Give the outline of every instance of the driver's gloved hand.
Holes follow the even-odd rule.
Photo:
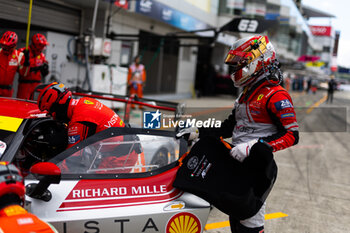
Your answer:
[[[255,139],[248,142],[244,143],[242,143],[238,144],[230,150],[230,154],[232,157],[240,162],[244,162],[242,161],[249,156],[250,152],[251,149],[254,144],[258,142],[258,139]]]
[[[192,141],[199,138],[199,131],[197,127],[190,127],[188,128],[180,129],[178,133],[176,134],[176,138],[183,138],[188,141]]]

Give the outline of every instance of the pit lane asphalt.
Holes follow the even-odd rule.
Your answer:
[[[270,195],[267,200],[265,232],[270,233],[325,233],[350,232],[350,136],[349,132],[350,118],[349,110],[350,104],[350,92],[335,92],[333,104],[326,104],[325,99],[326,91],[319,91],[315,94],[308,94],[296,92],[291,94],[294,102],[301,131],[299,145],[275,153],[275,158],[279,169],[277,181]],[[208,108],[232,107],[233,103],[232,97],[226,96],[184,100],[187,107]],[[204,233],[229,233],[228,216],[214,208],[211,212]]]

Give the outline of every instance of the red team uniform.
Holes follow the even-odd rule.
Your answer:
[[[68,137],[69,143],[68,147],[71,147],[81,141],[94,134],[111,127],[125,127],[125,124],[115,112],[98,101],[91,98],[85,97],[77,100],[73,99],[69,103],[67,115],[70,120],[68,124]]]
[[[116,113],[112,110],[98,101],[88,97],[77,99],[72,99],[72,94],[63,84],[59,84],[54,82],[45,87],[40,93],[38,100],[38,105],[40,110],[47,110],[54,118],[68,123],[68,148],[69,148],[95,134],[111,127],[125,127],[124,123]],[[117,168],[123,166],[131,166],[135,165],[138,159],[138,155],[134,152],[131,153],[124,156],[113,153],[109,156],[104,157],[100,163],[98,168]],[[59,167],[65,172],[70,170],[65,159]],[[105,147],[106,152],[112,151],[119,145],[117,144],[114,146]],[[123,136],[121,136],[112,138],[114,142],[123,140]],[[127,163],[124,164],[125,159],[127,159]],[[79,152],[76,156],[80,156]]]
[[[27,74],[20,75],[19,82],[18,90],[17,94],[17,98],[28,99],[29,99],[31,94],[37,86],[37,85],[41,83],[42,79],[42,74],[38,68],[48,63],[44,54],[42,52],[38,55],[34,55],[31,48],[29,48],[30,59],[29,63],[31,64],[29,65],[30,69],[29,72],[26,72]],[[18,50],[22,53],[25,49],[26,48],[22,48]]]
[[[49,43],[48,43],[46,39],[43,35],[38,33],[33,36],[31,40],[32,40],[31,44],[29,48],[29,65],[30,69],[26,72],[21,74],[19,79],[19,83],[17,95],[17,98],[29,99],[31,95],[37,86],[41,83],[43,78],[48,74],[48,62],[45,56],[42,52]],[[22,48],[18,51],[24,52],[26,48]]]
[[[5,32],[0,40],[1,47],[0,52],[0,96],[8,97],[12,97],[13,91],[13,83],[16,72],[23,74],[27,71],[26,67],[23,67],[24,61],[24,57],[23,53],[15,49],[18,39],[16,33],[9,31]]]

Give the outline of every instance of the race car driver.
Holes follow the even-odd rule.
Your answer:
[[[57,120],[68,123],[68,149],[79,142],[94,134],[111,127],[125,127],[124,123],[118,115],[112,110],[98,101],[94,99],[86,97],[78,99],[72,99],[72,93],[61,83],[53,82],[42,89],[38,97],[38,102],[39,109],[43,111],[46,110]],[[120,159],[111,156],[103,158],[98,168],[112,168],[120,166]],[[135,164],[137,157],[131,155],[127,163]],[[65,167],[65,161],[61,167],[62,172],[70,169]]]
[[[13,86],[14,77],[17,71],[21,75],[27,72],[28,67],[24,67],[24,61],[25,61],[23,53],[15,49],[17,45],[18,39],[17,33],[10,31],[6,31],[2,36],[0,40],[0,47],[1,45],[0,54],[0,96],[8,97],[12,97],[13,91],[12,84]]]
[[[261,35],[241,39],[235,42],[230,49],[225,59],[225,63],[233,68],[233,73],[231,76],[236,87],[242,87],[243,91],[235,102],[232,112],[222,124],[220,128],[201,128],[191,127],[180,130],[176,137],[184,137],[191,140],[208,135],[226,138],[232,137],[232,143],[234,147],[230,151],[230,155],[235,159],[241,162],[249,156],[251,148],[257,143],[262,143],[275,152],[289,147],[298,143],[298,126],[292,100],[288,92],[279,85],[282,76],[276,57],[274,48],[267,36],[259,36]],[[252,217],[244,220],[236,219],[230,216],[231,231],[234,233],[257,233],[264,232],[264,225],[265,203],[258,212]]]
[[[28,212],[23,208],[24,202],[25,191],[25,187],[23,183],[23,178],[20,173],[18,169],[12,164],[8,164],[8,162],[0,162],[0,232],[5,233],[21,232],[22,233],[33,233],[37,232],[44,233],[54,233],[58,232],[54,227],[44,222],[34,215]]]
[[[22,75],[20,75],[17,96],[17,98],[29,99],[31,94],[37,86],[49,72],[48,70],[49,66],[44,54],[43,55],[43,51],[49,43],[47,41],[44,35],[37,33],[31,39],[31,43],[29,47],[28,55],[29,59],[29,67],[30,67],[29,71]],[[26,52],[26,48],[22,48],[18,50],[24,53]]]

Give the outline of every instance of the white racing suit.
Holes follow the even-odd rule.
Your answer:
[[[296,116],[291,98],[288,92],[280,86],[276,86],[272,85],[264,79],[252,85],[248,90],[244,90],[237,100],[231,114],[222,124],[220,128],[203,128],[199,129],[200,137],[209,135],[227,138],[232,136],[232,143],[234,146],[242,143],[248,142],[254,139],[261,139],[273,148],[273,152],[289,147],[298,143],[298,126]],[[232,232],[263,232],[265,208],[265,203],[256,215],[250,218],[244,220],[240,220],[240,226],[244,228],[257,229],[254,231],[239,230],[242,228],[234,228],[233,223],[234,220],[230,218]]]

